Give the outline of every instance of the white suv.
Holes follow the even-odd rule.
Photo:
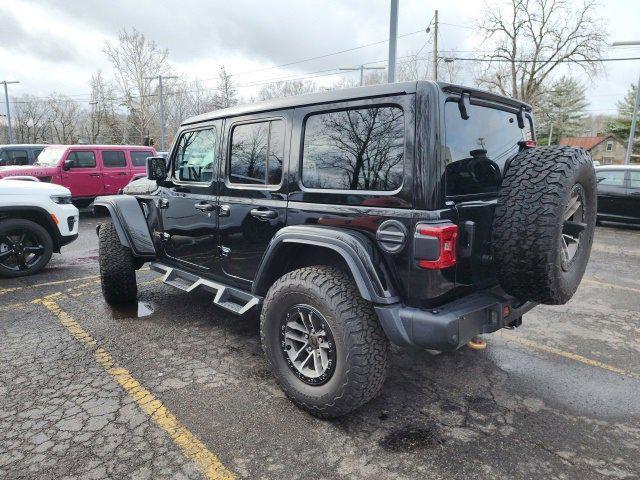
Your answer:
[[[54,252],[60,253],[61,247],[76,239],[78,235],[79,210],[71,203],[71,194],[68,189],[59,185],[35,181],[17,180],[4,180],[0,181],[0,277],[19,277],[33,274],[45,267]]]

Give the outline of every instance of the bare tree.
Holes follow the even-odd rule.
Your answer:
[[[13,108],[13,119],[14,123],[13,127],[16,135],[16,139],[18,143],[43,143],[51,141],[49,131],[51,118],[49,109],[46,102],[31,95],[24,95],[16,99]]]
[[[226,108],[238,104],[237,91],[232,80],[231,75],[226,72],[224,65],[220,66],[218,78],[216,99],[219,108]]]
[[[121,117],[118,113],[117,94],[115,87],[104,79],[101,71],[98,71],[92,75],[90,82],[91,93],[90,108],[83,126],[84,132],[84,136],[88,139],[89,143],[120,143],[124,140],[122,137],[122,121]]]
[[[154,41],[148,39],[141,33],[134,29],[130,32],[125,29],[120,32],[117,44],[112,44],[106,41],[104,51],[112,63],[116,76],[116,82],[122,97],[122,102],[129,112],[129,125],[136,140],[142,142],[155,119],[154,106],[157,102],[157,98],[151,97],[154,93],[153,86],[148,78],[153,76],[169,74],[170,70],[168,63],[168,50],[158,48]]]
[[[291,80],[289,81],[280,81],[264,85],[260,90],[258,94],[259,100],[266,100],[274,98],[286,97],[318,92],[318,86],[312,80]]]
[[[490,61],[478,80],[481,84],[499,92],[535,104],[543,84],[561,63],[574,63],[590,75],[596,74],[600,66],[599,61],[608,35],[603,20],[595,17],[596,4],[594,0],[587,0],[576,9],[570,8],[568,0],[508,0],[506,4],[486,5],[478,26],[486,41],[494,41],[495,51],[486,57]]]
[[[63,144],[73,144],[79,141],[80,108],[77,102],[63,95],[53,93],[50,97],[48,103],[48,107],[51,113],[50,124],[53,142]]]

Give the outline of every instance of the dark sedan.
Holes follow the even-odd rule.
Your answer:
[[[602,166],[596,168],[598,199],[598,220],[640,224],[640,166],[624,165],[617,166]]]

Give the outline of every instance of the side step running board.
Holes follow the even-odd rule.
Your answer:
[[[162,281],[167,284],[175,287],[186,292],[190,292],[198,288],[202,288],[215,294],[213,302],[214,304],[234,313],[240,315],[245,313],[262,302],[262,298],[232,287],[206,279],[185,271],[156,262],[151,262],[149,266],[151,270],[164,274]]]

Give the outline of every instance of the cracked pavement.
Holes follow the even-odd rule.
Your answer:
[[[422,478],[640,478],[640,278],[640,229],[598,227],[591,262],[578,293],[567,306],[538,307],[525,316],[522,328],[486,336],[486,351],[461,350],[445,354],[393,347],[390,374],[380,397],[353,414],[335,421],[320,421],[298,410],[286,399],[270,375],[260,345],[256,315],[241,319],[213,307],[209,293],[186,294],[159,283],[155,272],[139,271],[141,317],[137,308],[113,310],[104,303],[97,281],[95,218],[83,214],[79,240],[54,257],[49,267],[35,277],[0,281],[0,479],[207,478],[206,473],[140,405],[46,307],[32,300],[57,293],[54,302],[174,415],[180,423],[239,478]]]

